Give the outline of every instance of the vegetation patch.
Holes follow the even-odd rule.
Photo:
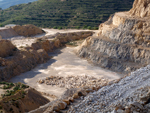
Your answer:
[[[71,42],[66,43],[66,45],[77,46],[78,46],[77,43],[78,42],[73,41]]]
[[[39,27],[44,27],[58,29],[74,28],[81,29],[97,29],[100,23],[102,23],[107,20],[110,15],[115,13],[116,12],[124,11],[128,11],[132,6],[134,0],[83,0],[66,0],[62,2],[61,0],[39,0],[31,3],[16,5],[4,10],[0,10],[0,26],[3,26],[7,24],[17,24],[21,25],[28,24],[33,24]]]
[[[25,93],[24,89],[28,88],[30,87],[26,85],[19,82],[20,83],[12,83],[4,82],[0,82],[0,85],[2,85],[4,86],[0,88],[3,89],[5,93],[0,95],[2,96],[1,97],[2,99],[8,96],[11,96],[15,94],[20,91],[21,91],[22,97],[24,97]]]

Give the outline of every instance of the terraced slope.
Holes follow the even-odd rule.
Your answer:
[[[79,56],[90,59],[93,63],[102,67],[121,72],[129,72],[137,69],[138,68],[148,65],[150,62],[150,40],[150,22],[148,18],[149,18],[149,5],[144,6],[143,4],[147,4],[147,1],[144,1],[139,7],[145,6],[145,11],[144,9],[143,11],[141,7],[141,11],[136,12],[137,8],[136,0],[132,9],[128,12],[124,12],[116,13],[110,17],[108,21],[100,25],[99,30],[98,36],[94,37],[90,37],[83,43],[81,47],[78,51]],[[140,16],[141,14],[146,16]]]
[[[126,11],[130,9],[132,5],[133,1],[134,0],[91,0],[63,0],[65,1],[57,0],[38,0],[38,1],[31,3],[14,6],[11,7],[5,10],[0,10],[0,24],[3,25],[12,23],[15,24],[21,24],[19,25],[26,24],[33,24],[37,26],[44,27],[48,27],[63,28],[67,27],[72,28],[82,28],[82,27],[91,29],[93,26],[94,28],[92,29],[96,29],[95,27],[98,27],[99,24],[107,20],[110,15],[116,12],[121,11]]]

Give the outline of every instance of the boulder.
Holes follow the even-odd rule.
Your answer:
[[[58,106],[60,110],[64,110],[67,106],[67,103],[66,103],[62,101],[58,103]]]

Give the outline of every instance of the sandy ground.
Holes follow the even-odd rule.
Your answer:
[[[74,32],[87,31],[91,31],[98,32],[98,30],[88,30],[74,29],[64,29],[60,30],[56,29],[43,29],[46,33],[46,37],[48,35],[52,35],[53,33],[53,35],[57,33],[67,33]]]
[[[70,47],[65,47],[67,48],[59,49],[48,55],[53,56],[53,58],[46,63],[38,66],[34,69],[28,72],[22,74],[11,79],[11,82],[21,82],[26,84],[38,90],[39,91],[51,94],[58,96],[61,96],[66,90],[65,88],[53,87],[45,84],[41,84],[37,83],[38,80],[43,79],[52,75],[55,76],[60,75],[58,76],[63,76],[74,75],[72,76],[81,75],[85,75],[97,77],[102,77],[107,78],[113,80],[113,79],[117,79],[121,77],[121,75],[117,74],[117,73],[106,70],[99,67],[94,66],[90,64],[85,60],[80,58],[75,55],[74,50],[76,48]]]

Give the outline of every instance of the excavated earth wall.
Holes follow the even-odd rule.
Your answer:
[[[85,41],[78,50],[77,52],[80,57],[86,58],[90,60],[95,64],[104,68],[107,68],[116,71],[126,73],[133,71],[141,67],[148,65],[150,62],[150,22],[147,18],[147,17],[142,18],[133,16],[128,16],[132,14],[130,13],[133,9],[131,11],[127,12],[122,12],[116,13],[110,17],[108,21],[100,25],[99,30],[98,36],[93,36],[86,39]]]
[[[85,32],[67,33],[57,35],[54,39],[49,39],[48,40],[49,36],[37,39],[37,42],[32,44],[31,47],[26,47],[19,49],[21,50],[17,49],[14,45],[12,48],[6,48],[9,50],[5,57],[2,53],[1,52],[0,65],[0,81],[8,80],[14,76],[18,75],[24,72],[28,71],[32,69],[39,64],[44,63],[50,59],[49,55],[48,57],[48,52],[52,52],[53,50],[63,46],[63,44],[64,44],[70,41],[87,38],[89,36],[93,35],[93,32],[89,31]],[[12,45],[10,41],[5,40],[1,40],[0,43],[4,42],[8,42],[7,43],[2,45],[4,46],[0,48],[2,48],[6,46],[9,42],[11,46]],[[4,57],[2,57],[3,55]]]

